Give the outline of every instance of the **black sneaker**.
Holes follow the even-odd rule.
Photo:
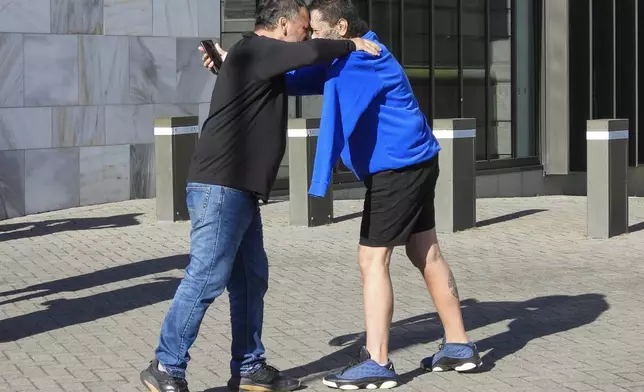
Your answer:
[[[329,374],[323,378],[323,382],[327,387],[346,390],[369,389],[389,389],[398,386],[397,376],[392,362],[390,360],[386,366],[382,366],[372,359],[366,347],[362,347],[359,358],[351,363],[341,370],[337,372]]]
[[[242,379],[238,376],[233,376],[228,380],[227,385],[228,389],[232,392],[237,392],[239,391],[240,379]]]
[[[140,373],[140,379],[144,385],[148,388],[150,392],[189,392],[187,380],[170,376],[169,374],[158,369],[159,362],[156,359],[151,362],[149,367]]]
[[[292,391],[299,388],[301,384],[299,380],[284,375],[277,369],[263,362],[250,372],[242,374],[239,384],[239,390],[248,391],[263,391],[268,392],[281,391]]]

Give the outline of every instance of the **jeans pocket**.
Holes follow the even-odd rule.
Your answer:
[[[198,226],[201,222],[202,223],[207,213],[208,206],[212,191],[212,188],[208,186],[194,186],[190,185],[186,187],[187,199],[187,206],[189,213],[192,227]]]

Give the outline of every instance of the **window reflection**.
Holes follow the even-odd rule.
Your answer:
[[[476,156],[478,160],[492,160],[536,156],[536,122],[534,18],[535,12],[534,0],[353,0],[360,14],[404,66],[419,104],[431,123],[431,117],[438,118],[468,117],[476,119],[477,147]]]
[[[430,61],[429,56],[430,24],[428,22],[430,18],[430,11],[427,0],[406,0],[403,7],[404,13],[404,27],[403,32],[404,36],[403,61],[405,66],[428,66]]]
[[[400,47],[400,0],[371,0],[371,4],[372,8],[370,25],[376,33],[383,44],[399,59]]]

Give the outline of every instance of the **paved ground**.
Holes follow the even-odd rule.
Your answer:
[[[398,391],[644,391],[644,199],[631,199],[631,233],[611,240],[586,240],[584,198],[549,197],[479,200],[479,229],[441,237],[444,249],[457,277],[468,329],[485,355],[486,368],[479,375],[423,374],[417,370],[418,361],[435,350],[442,333],[433,307],[418,276],[398,250],[392,269],[396,294],[395,324],[392,330],[392,356],[404,383]],[[75,209],[0,222],[0,391],[142,391],[137,374],[151,358],[161,321],[187,262],[188,225],[155,223],[153,201],[134,201],[95,207]],[[344,364],[360,345],[362,326],[360,283],[355,257],[360,202],[351,201],[336,202],[336,216],[350,216],[333,225],[314,229],[288,227],[286,201],[263,206],[266,244],[272,266],[271,287],[267,298],[265,340],[272,364],[304,378],[309,391],[326,391],[318,379],[323,372]],[[189,381],[193,391],[223,392],[228,373],[228,300],[222,297],[211,308],[192,353]]]

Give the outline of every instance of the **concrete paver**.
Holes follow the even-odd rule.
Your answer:
[[[403,382],[399,391],[644,391],[644,284],[644,199],[630,199],[632,233],[608,240],[590,240],[585,237],[585,198],[573,196],[478,200],[479,228],[438,238],[457,278],[467,329],[484,355],[485,371],[470,375],[421,373],[418,369],[419,360],[435,351],[441,337],[441,326],[419,275],[405,258],[403,249],[396,250],[391,268],[395,292],[395,312],[391,338],[392,357]],[[137,374],[151,360],[163,317],[187,262],[189,224],[156,223],[153,200],[139,200],[41,214],[0,222],[0,391],[142,391]],[[355,256],[359,231],[361,201],[335,201],[336,216],[345,217],[333,225],[309,229],[288,226],[288,202],[276,202],[263,206],[265,242],[271,265],[271,281],[267,296],[264,335],[270,363],[304,379],[309,391],[327,391],[318,379],[324,372],[346,363],[358,350],[363,337],[361,285]],[[202,326],[188,371],[192,391],[223,392],[227,377],[230,346],[228,300],[225,294],[213,304]]]

